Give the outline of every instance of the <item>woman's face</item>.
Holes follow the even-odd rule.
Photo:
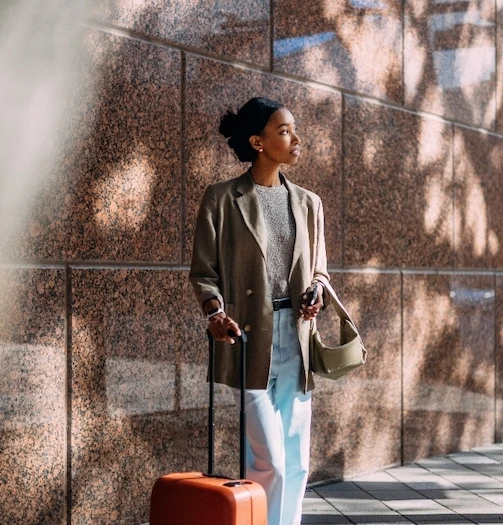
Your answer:
[[[292,114],[285,108],[280,108],[271,115],[268,122],[259,137],[260,141],[259,146],[264,150],[258,155],[263,155],[272,161],[292,165],[297,163],[301,153],[300,144],[300,139],[296,132],[295,120]]]

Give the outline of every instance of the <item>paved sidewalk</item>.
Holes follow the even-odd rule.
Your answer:
[[[414,464],[387,469],[383,472],[357,477],[350,481],[318,486],[308,489],[304,501],[302,524],[392,524],[399,525],[422,524],[426,525],[443,524],[503,524],[503,443],[474,448],[468,452],[461,452],[424,460]]]

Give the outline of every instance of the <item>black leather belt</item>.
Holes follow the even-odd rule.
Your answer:
[[[273,310],[276,311],[286,308],[292,308],[292,303],[291,298],[286,298],[282,299],[272,300],[273,306]]]

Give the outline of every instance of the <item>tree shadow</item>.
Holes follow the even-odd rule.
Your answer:
[[[453,143],[451,124],[442,124],[440,155],[424,135],[421,117],[390,108],[383,109],[363,100],[259,72],[243,70],[151,44],[90,31],[88,43],[93,64],[83,84],[90,94],[77,101],[68,119],[78,123],[64,140],[73,145],[52,175],[56,181],[37,202],[19,252],[20,258],[73,265],[67,271],[73,286],[66,291],[71,299],[69,361],[72,383],[68,391],[72,432],[70,444],[69,501],[72,519],[128,523],[146,522],[150,489],[157,476],[170,471],[206,468],[206,454],[205,357],[206,343],[202,321],[193,305],[186,275],[178,266],[189,262],[193,222],[201,187],[243,170],[216,136],[217,117],[231,104],[259,93],[282,99],[299,116],[305,136],[304,148],[313,160],[287,173],[294,181],[318,192],[326,205],[328,249],[336,287],[357,322],[369,350],[369,363],[337,384],[319,381],[315,397],[312,480],[349,477],[359,472],[471,446],[492,438],[491,405],[494,401],[494,287],[486,276],[466,277],[400,272],[401,267],[452,269],[464,250],[466,264],[457,268],[497,268],[501,255],[496,177],[502,164],[503,148],[496,138]],[[237,466],[236,423],[223,392],[220,407],[223,422],[217,449],[223,471]],[[347,86],[355,86],[358,63],[352,59],[352,43],[362,30],[361,11],[353,33],[348,32],[339,49]],[[154,368],[174,367],[167,381],[175,404],[162,407],[151,390],[141,385],[159,377]],[[418,109],[426,97],[434,59],[427,57],[418,76],[425,80],[408,103]],[[450,114],[469,114],[473,100],[460,90],[444,109]],[[37,510],[24,523],[47,523],[60,507],[60,501]],[[478,179],[478,218],[466,220],[473,190],[472,179]],[[469,178],[461,177],[455,160],[463,155],[472,167]],[[379,78],[385,92],[398,81],[395,69]],[[316,31],[345,34],[335,18]],[[225,30],[239,32],[246,23],[231,16]],[[378,274],[345,271],[346,266],[386,270]],[[482,235],[482,251],[472,251],[475,236]],[[423,47],[429,48],[428,34],[419,32]],[[448,38],[464,45],[465,40],[456,32]],[[312,4],[314,20],[324,3]],[[115,377],[116,398],[110,392],[110,378]],[[410,19],[411,26],[422,28],[423,20]],[[333,319],[323,321],[332,336]],[[447,225],[458,213],[457,227]],[[125,263],[138,269],[113,268]],[[489,154],[481,157],[480,143]]]

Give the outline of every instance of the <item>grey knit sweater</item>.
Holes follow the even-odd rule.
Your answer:
[[[289,297],[288,279],[292,262],[295,238],[295,223],[291,209],[288,191],[284,185],[268,187],[255,184],[255,188],[264,217],[268,234],[267,243],[266,264],[272,299]]]

